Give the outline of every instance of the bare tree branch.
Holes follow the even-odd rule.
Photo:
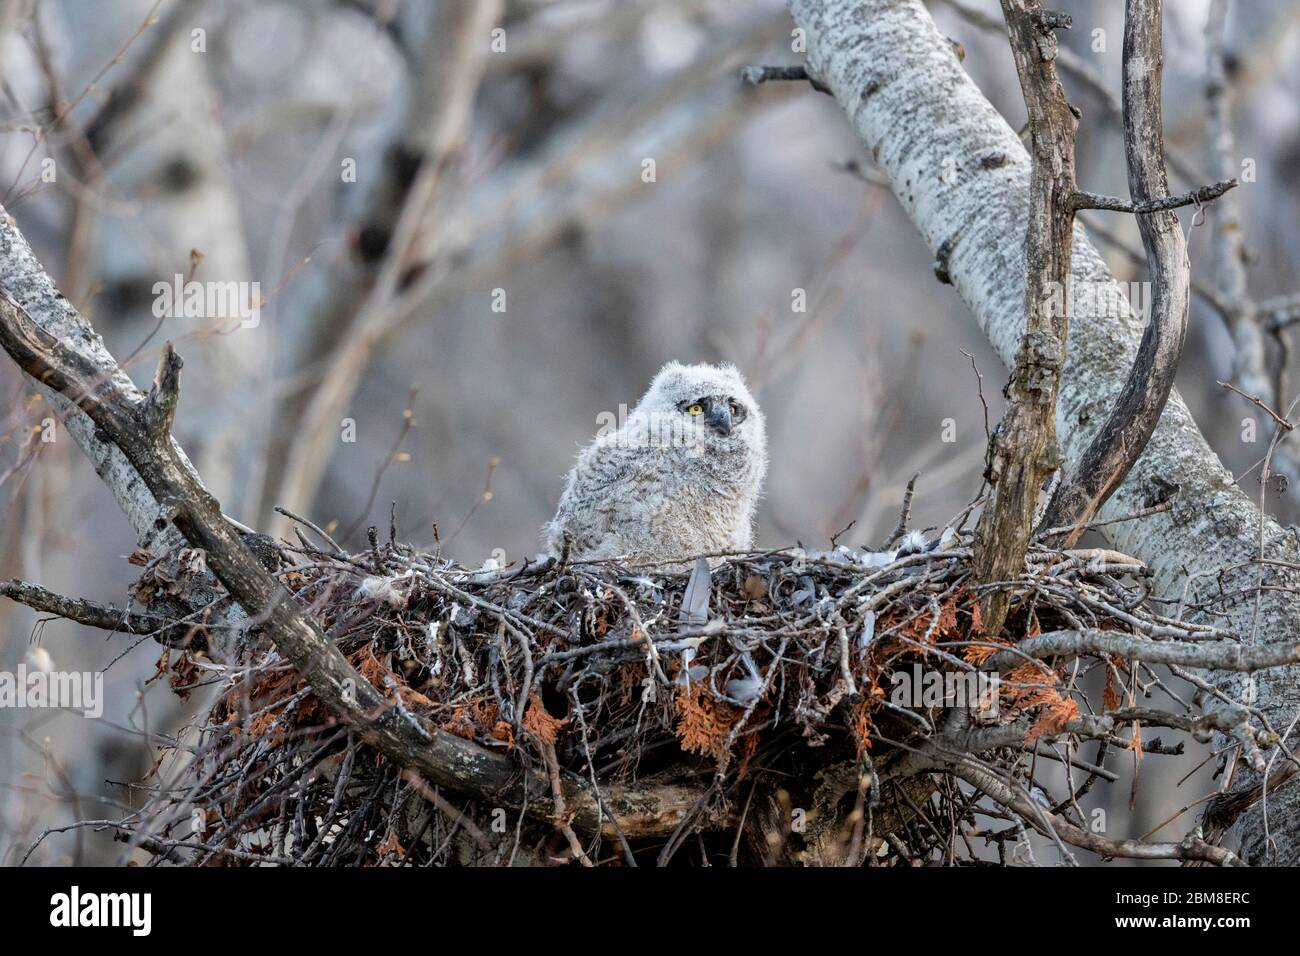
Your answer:
[[[1229,307],[1228,326],[1235,345],[1232,378],[1248,393],[1260,396],[1268,405],[1278,404],[1267,371],[1264,341],[1254,303],[1250,299],[1245,266],[1245,246],[1240,204],[1235,196],[1228,196],[1217,206],[1213,224],[1212,254],[1215,285]],[[1227,0],[1212,0],[1206,31],[1206,85],[1205,90],[1209,172],[1212,177],[1222,180],[1231,178],[1236,171],[1229,82],[1225,65],[1224,38],[1227,15]]]
[[[1051,657],[1072,658],[1087,654],[1111,654],[1133,661],[1239,672],[1250,672],[1300,663],[1300,645],[1284,643],[1250,646],[1233,641],[1205,641],[1196,643],[1156,641],[1128,633],[1093,629],[1049,632],[1019,642],[1013,651],[1002,652],[990,660],[989,669],[1004,671],[1024,662],[1025,658],[1043,659]]]
[[[1128,474],[1155,429],[1172,390],[1186,334],[1189,306],[1190,266],[1181,225],[1176,214],[1152,200],[1168,193],[1168,180],[1164,165],[1161,109],[1162,45],[1162,0],[1129,0],[1126,11],[1123,53],[1123,102],[1124,136],[1130,192],[1152,277],[1151,313],[1135,361],[1107,421],[1067,477],[1060,482],[1044,514],[1042,526],[1073,525],[1064,546],[1073,546],[1087,524]]]
[[[1041,489],[1059,465],[1056,437],[1056,405],[1068,331],[1068,296],[1075,194],[1074,145],[1077,121],[1055,71],[1056,27],[1069,27],[1069,19],[1051,19],[1037,0],[1003,0],[1003,9],[1011,35],[1013,53],[1029,117],[1033,161],[1026,242],[1025,327],[1007,390],[1008,408],[991,441],[987,477],[993,493],[981,516],[975,532],[975,574],[983,582],[1005,581],[1017,574],[1023,565]],[[985,618],[991,633],[1000,631],[1008,609],[1007,592],[993,588],[985,597]]]
[[[136,635],[159,635],[173,626],[174,622],[166,617],[103,605],[88,600],[71,598],[58,594],[38,585],[18,580],[0,582],[0,594],[39,612],[51,614],[94,628]]]
[[[1269,331],[1276,332],[1290,327],[1300,322],[1300,295],[1290,295],[1262,301],[1258,304],[1259,310],[1266,318],[1266,324]]]
[[[812,87],[820,92],[830,92],[816,78],[809,75],[805,66],[801,65],[782,66],[764,65],[752,65],[744,68],[741,74],[744,81],[752,85],[760,85],[767,82],[776,81],[807,81]]]
[[[1035,803],[1029,795],[972,757],[963,755],[944,756],[934,759],[935,768],[948,768],[952,773],[1011,810],[1044,834],[1098,854],[1104,859],[1123,858],[1150,860],[1199,860],[1222,866],[1243,866],[1242,861],[1229,850],[1211,845],[1199,837],[1191,836],[1177,843],[1153,843],[1132,839],[1113,840],[1072,823],[1059,814]]]
[[[1170,210],[1191,205],[1201,205],[1212,201],[1238,185],[1236,178],[1197,188],[1176,196],[1167,196],[1141,201],[1111,197],[1084,191],[1076,193],[1073,202],[1075,210],[1093,209],[1140,214]]]

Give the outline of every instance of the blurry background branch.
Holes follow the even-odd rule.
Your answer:
[[[354,236],[355,254],[337,266],[313,307],[318,320],[298,333],[282,374],[292,377],[325,362],[316,391],[298,390],[282,395],[283,410],[271,432],[258,504],[252,513],[257,521],[265,524],[275,503],[308,513],[326,461],[324,445],[335,440],[341,403],[326,397],[335,389],[350,397],[372,347],[374,314],[384,309],[428,264],[419,250],[426,248],[448,215],[440,208],[457,171],[469,131],[473,107],[486,66],[492,29],[501,17],[503,0],[451,0],[408,8],[407,29],[421,39],[406,114],[384,156],[383,175],[374,180]],[[354,357],[347,367],[330,356],[343,354]],[[293,482],[306,482],[310,491],[295,493]],[[326,412],[315,409],[328,404],[328,425],[318,422]]]
[[[1285,414],[1288,360],[1290,353],[1289,338],[1284,326],[1277,320],[1278,308],[1252,300],[1247,273],[1248,252],[1240,196],[1227,195],[1212,224],[1212,279],[1220,309],[1234,342],[1232,378],[1241,390],[1258,399],[1265,405]],[[1207,165],[1212,176],[1238,176],[1232,117],[1233,83],[1229,76],[1226,42],[1227,0],[1211,0],[1207,27],[1205,85]],[[1284,476],[1287,482],[1300,488],[1300,460],[1294,443],[1279,446],[1271,458],[1262,479],[1267,483],[1272,470]],[[1270,376],[1265,343],[1267,333],[1271,333],[1277,346],[1274,371]]]

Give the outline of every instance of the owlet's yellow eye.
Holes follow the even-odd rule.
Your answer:
[[[695,403],[690,405],[687,409],[688,414],[694,416],[701,415],[704,410],[703,405],[699,403]]]

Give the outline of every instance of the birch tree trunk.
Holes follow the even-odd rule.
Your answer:
[[[1031,162],[1017,134],[977,88],[919,0],[790,0],[794,20],[806,33],[809,73],[831,90],[929,247],[941,258],[954,286],[1005,363],[1012,363],[1024,328],[1025,236]],[[1300,584],[1300,544],[1294,531],[1280,527],[1241,491],[1204,439],[1180,396],[1172,395],[1144,455],[1102,511],[1101,518],[1122,516],[1169,498],[1171,509],[1141,520],[1114,524],[1104,529],[1113,546],[1148,562],[1158,594],[1177,601],[1188,586],[1189,601],[1270,585],[1260,598],[1229,602],[1221,608],[1245,644],[1293,640],[1300,631],[1300,601],[1287,591]],[[1107,417],[1137,351],[1143,326],[1080,224],[1075,226],[1072,268],[1072,318],[1057,414],[1058,435],[1067,469],[1077,461]],[[1300,864],[1300,790],[1288,784],[1268,796],[1268,834],[1261,801],[1241,816],[1242,856],[1253,863]],[[1220,690],[1260,708],[1273,727],[1284,732],[1294,717],[1300,694],[1293,677],[1281,671],[1249,677],[1215,676]],[[1235,776],[1234,791],[1260,781],[1242,767]],[[1261,556],[1287,566],[1257,564]],[[1221,575],[1196,575],[1225,568]]]

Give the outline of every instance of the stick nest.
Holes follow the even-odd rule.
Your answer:
[[[279,863],[301,865],[559,862],[790,863],[833,852],[883,866],[928,859],[973,832],[1003,856],[1025,827],[948,778],[894,776],[917,742],[935,734],[952,702],[896,701],[893,675],[916,667],[967,675],[1019,638],[1059,628],[1167,629],[1170,623],[1146,605],[1145,568],[1120,554],[1034,550],[1022,578],[1009,583],[1013,610],[1004,634],[988,635],[980,624],[979,590],[971,586],[969,538],[948,530],[940,541],[911,536],[895,551],[774,551],[721,556],[685,569],[560,561],[473,570],[392,542],[358,554],[294,548],[278,576],[391,707],[509,758],[544,779],[581,781],[599,796],[669,786],[687,810],[633,829],[611,813],[593,832],[575,833],[553,793],[534,793],[526,809],[434,787],[375,752],[334,720],[296,671],[264,640],[253,644],[241,666],[215,666],[199,655],[169,650],[158,668],[180,694],[215,686],[218,698],[154,773],[149,802],[132,817],[124,839],[163,860],[193,864]],[[1029,724],[1023,740],[983,756],[1008,779],[1025,780],[1026,746],[1055,737],[1089,705],[1073,662],[1056,667],[1028,662],[1005,674],[983,725]],[[1103,658],[1105,706],[1113,708],[1132,673],[1123,661]]]

